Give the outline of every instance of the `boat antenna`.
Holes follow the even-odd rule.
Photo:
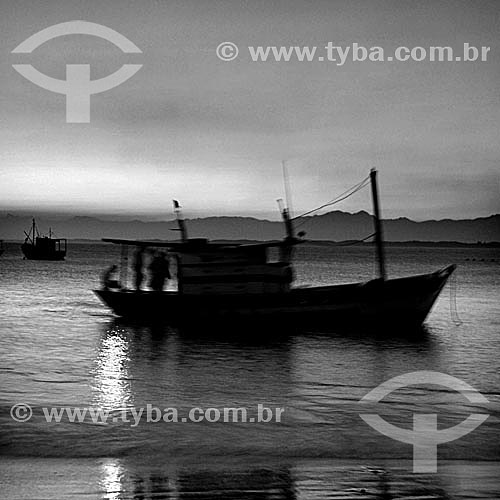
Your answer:
[[[286,203],[289,216],[291,217],[292,209],[291,191],[290,186],[290,181],[288,171],[285,160],[282,160],[282,167],[284,186]]]
[[[180,231],[181,235],[181,239],[185,244],[188,240],[187,230],[184,219],[183,218],[180,204],[177,200],[173,200],[174,211],[176,215],[178,226],[178,228],[172,230],[175,230]]]
[[[285,225],[286,235],[286,240],[290,242],[295,240],[294,228],[293,227],[292,219],[290,215],[291,207],[291,200],[289,180],[288,172],[286,167],[286,163],[283,159],[282,165],[284,184],[286,201],[286,205],[285,207],[282,199],[277,200],[282,217]]]
[[[370,172],[371,188],[372,192],[375,233],[375,239],[377,251],[377,256],[379,268],[379,275],[382,280],[386,280],[385,255],[384,248],[383,233],[382,222],[380,214],[380,208],[378,195],[377,178],[377,170],[373,167]]]

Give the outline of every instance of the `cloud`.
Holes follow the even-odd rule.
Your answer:
[[[500,155],[497,132],[500,109],[498,82],[500,69],[496,3],[484,2],[480,6],[444,1],[437,4],[401,2],[368,3],[364,2],[148,2],[88,2],[86,9],[74,2],[47,1],[43,8],[23,1],[11,5],[0,23],[5,44],[12,47],[0,53],[0,64],[6,68],[1,89],[3,133],[0,142],[0,194],[4,203],[26,208],[40,204],[102,211],[116,209],[135,211],[161,210],[168,192],[185,199],[198,210],[252,213],[259,207],[270,207],[282,192],[280,160],[288,159],[297,207],[307,209],[329,199],[364,177],[372,166],[379,168],[387,196],[383,207],[393,215],[434,216],[454,214],[458,217],[481,216],[494,209],[498,183],[491,179]],[[91,123],[84,126],[64,123],[64,97],[38,88],[7,68],[15,61],[9,51],[25,38],[38,30],[61,21],[83,18],[106,25],[123,33],[144,51],[131,59],[103,40],[65,37],[43,45],[28,57],[40,71],[63,79],[65,64],[84,61],[91,64],[92,79],[105,76],[127,62],[144,64],[140,72],[119,87],[91,98]],[[493,45],[491,60],[485,63],[349,63],[341,67],[328,63],[253,63],[245,52],[246,45],[325,45],[328,41],[382,46],[392,49],[398,45],[457,45],[465,42]],[[241,57],[227,64],[215,58],[215,47],[223,40],[239,44]],[[343,208],[355,210],[367,207],[367,200],[352,199]]]

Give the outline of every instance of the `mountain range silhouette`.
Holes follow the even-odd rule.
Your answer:
[[[500,241],[500,213],[486,217],[456,220],[451,219],[414,221],[404,217],[384,220],[384,236],[387,241],[417,241],[428,242],[451,241],[470,243]],[[49,226],[55,233],[56,237],[97,240],[105,237],[112,238],[175,240],[179,234],[171,230],[177,227],[174,219],[156,222],[136,220],[105,220],[98,217],[78,216],[57,217],[41,216],[36,219],[40,230],[48,233]],[[218,240],[248,240],[257,241],[279,239],[284,236],[283,222],[258,219],[251,217],[229,216],[216,216],[213,217],[186,219],[189,237],[205,237]],[[297,230],[305,230],[307,240],[335,241],[359,240],[373,233],[373,217],[365,211],[350,213],[339,211],[333,211],[320,215],[316,215],[299,219],[296,223]],[[23,231],[31,226],[31,216],[5,214],[0,216],[0,239],[9,240],[24,240]]]

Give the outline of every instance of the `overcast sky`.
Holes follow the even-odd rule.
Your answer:
[[[379,169],[383,213],[387,217],[406,216],[417,219],[478,217],[500,212],[500,2],[438,1],[210,1],[125,0],[89,1],[73,0],[15,1],[1,0],[0,24],[1,54],[0,210],[32,212],[49,211],[171,217],[171,198],[179,199],[188,216],[227,214],[265,216],[277,214],[275,199],[282,196],[281,160],[288,160],[295,212],[308,210],[332,198],[366,176],[371,167]],[[380,46],[390,52],[398,46],[450,46],[460,51],[464,43],[491,47],[487,62],[347,62],[341,67],[332,62],[252,62],[246,46],[325,45],[330,41],[337,45]],[[65,123],[65,96],[35,86],[11,67],[24,62],[55,78],[65,79],[65,64],[91,64],[91,79],[106,77],[126,63],[144,64],[139,72],[119,87],[91,97],[91,123],[85,124]],[[30,54],[10,54],[13,49],[32,34],[53,24],[80,19],[109,26],[140,47],[142,54],[124,54],[108,41],[85,35],[64,36],[47,42]],[[226,63],[216,58],[215,47],[228,40],[240,46],[239,58]],[[369,193],[367,189],[336,208],[349,211],[370,210]]]

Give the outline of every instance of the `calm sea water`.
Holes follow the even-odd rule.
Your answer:
[[[104,268],[118,260],[118,247],[93,244],[71,244],[66,263],[23,261],[18,245],[9,244],[0,261],[0,425],[2,494],[4,498],[343,498],[500,498],[500,252],[494,249],[388,248],[389,274],[393,277],[432,271],[454,262],[459,266],[452,282],[446,286],[419,338],[403,332],[382,336],[365,331],[323,333],[303,331],[260,332],[243,336],[237,325],[224,336],[207,326],[191,333],[168,328],[131,325],[117,321],[92,293]],[[419,370],[432,370],[455,376],[473,386],[489,400],[489,404],[471,405],[464,396],[440,386],[413,386],[398,390],[378,406],[378,413],[395,425],[410,429],[414,413],[438,413],[439,429],[455,425],[472,413],[490,413],[488,420],[468,436],[439,446],[437,474],[412,474],[412,446],[381,435],[361,420],[359,400],[374,387],[394,376]],[[200,422],[157,423],[141,421],[136,427],[121,421],[94,424],[89,417],[81,423],[46,423],[42,407],[89,407],[110,409],[113,415],[149,404],[159,408],[174,407],[184,416],[192,408],[245,407],[251,412],[259,405],[285,408],[281,422],[264,423]],[[304,246],[297,251],[297,282],[311,285],[368,280],[374,276],[373,252],[370,248]],[[9,414],[12,404],[28,403],[34,411],[29,422],[16,422]]]

